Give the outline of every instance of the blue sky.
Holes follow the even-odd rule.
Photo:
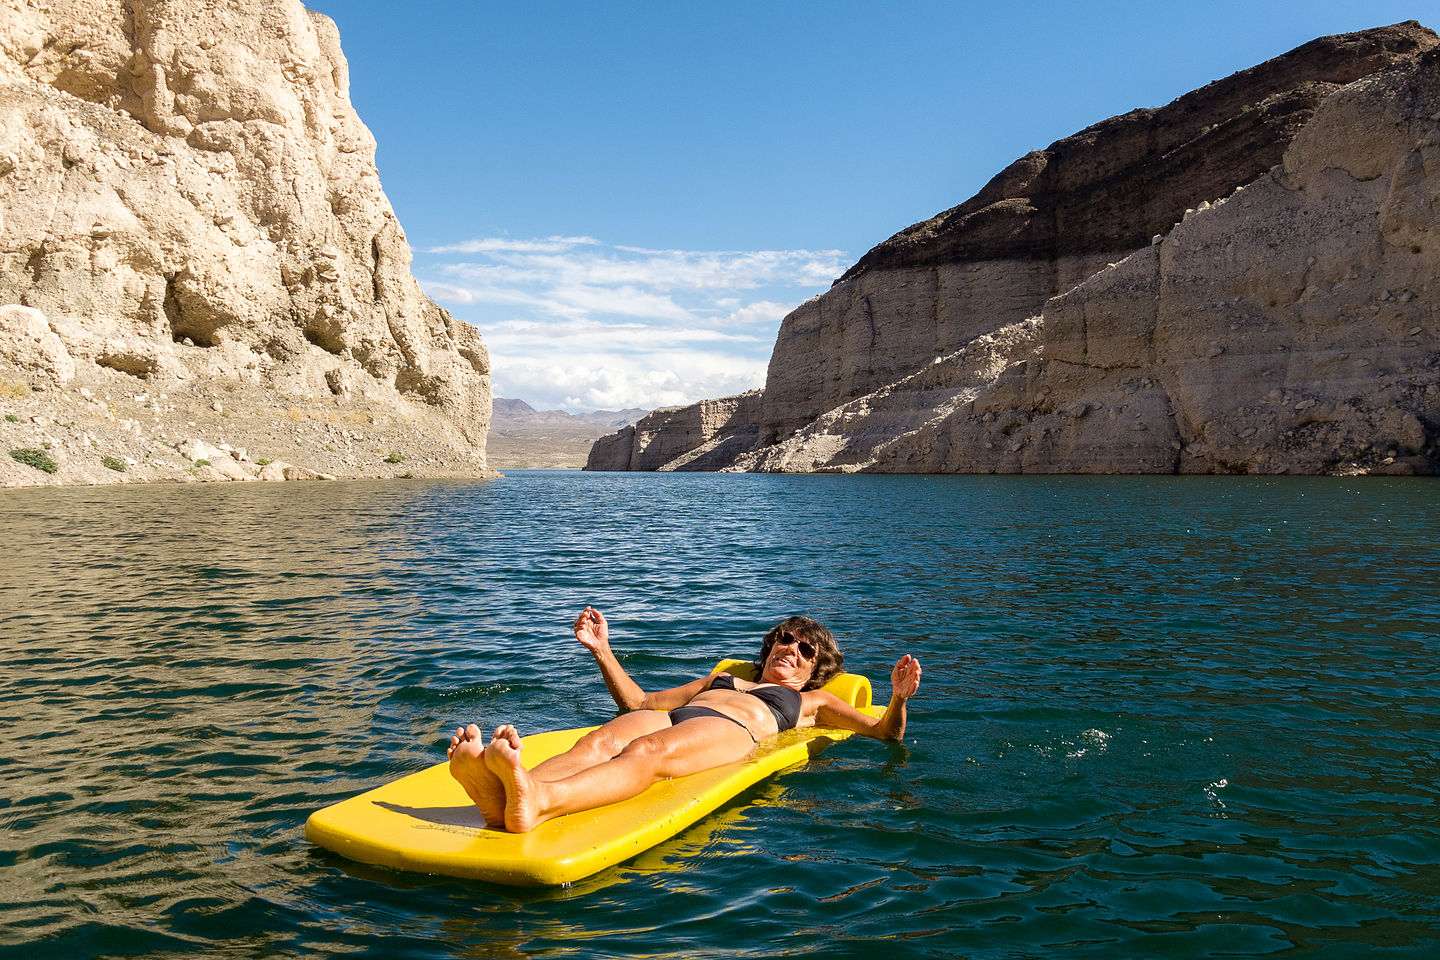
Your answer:
[[[1412,19],[1440,28],[1440,0],[1263,0],[1178,3],[1107,0],[1052,4],[814,0],[625,2],[305,0],[337,22],[351,71],[351,100],[378,140],[381,180],[414,249],[416,275],[432,298],[480,330],[491,352],[495,395],[573,411],[679,404],[760,387],[780,319],[889,235],[967,199],[1009,162],[1093,123],[1137,107],[1155,106],[1319,36]]]

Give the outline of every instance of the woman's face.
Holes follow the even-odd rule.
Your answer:
[[[778,683],[799,689],[809,681],[815,670],[817,652],[813,644],[786,631],[776,638],[770,649],[760,677],[763,682]]]

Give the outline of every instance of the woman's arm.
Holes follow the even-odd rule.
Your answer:
[[[591,653],[600,669],[608,691],[620,709],[627,711],[641,708],[645,694],[643,690],[630,678],[611,651],[608,640],[608,624],[601,611],[587,606],[574,621],[573,627],[576,638]]]
[[[815,721],[817,725],[834,727],[885,740],[903,740],[907,718],[907,701],[917,692],[921,675],[921,668],[918,660],[907,654],[898,661],[892,671],[892,695],[888,706],[881,718],[873,718],[825,691],[814,691],[823,695],[816,699]]]
[[[611,650],[608,641],[608,624],[600,610],[587,606],[574,623],[575,636],[591,653],[600,669],[610,695],[622,711],[645,709],[671,709],[682,706],[709,686],[710,677],[703,677],[682,686],[648,694],[629,676]]]

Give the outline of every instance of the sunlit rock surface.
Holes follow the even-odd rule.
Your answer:
[[[0,301],[39,313],[7,313],[0,340],[32,339],[33,318],[41,316],[71,362],[55,361],[52,339],[37,347],[49,360],[31,364],[14,345],[0,348],[0,377],[37,393],[72,394],[82,385],[97,395],[188,395],[224,389],[254,444],[265,437],[273,397],[355,432],[381,421],[405,422],[437,472],[483,473],[490,406],[489,362],[479,334],[424,297],[410,271],[411,253],[375,171],[375,142],[349,102],[347,67],[334,23],[293,0],[71,0],[65,3],[7,3],[0,7]],[[152,403],[167,434],[184,433],[192,416],[168,417]],[[327,472],[366,473],[364,465],[326,462]],[[272,423],[274,442],[290,441],[284,423]],[[86,472],[77,456],[74,480]]]

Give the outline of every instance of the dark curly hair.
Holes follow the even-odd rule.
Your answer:
[[[797,640],[807,640],[817,649],[813,674],[803,689],[810,690],[819,688],[843,672],[844,655],[840,652],[833,636],[829,630],[815,620],[801,616],[792,616],[774,627],[765,634],[756,667],[755,677],[758,681],[775,641],[785,635],[793,636]]]

